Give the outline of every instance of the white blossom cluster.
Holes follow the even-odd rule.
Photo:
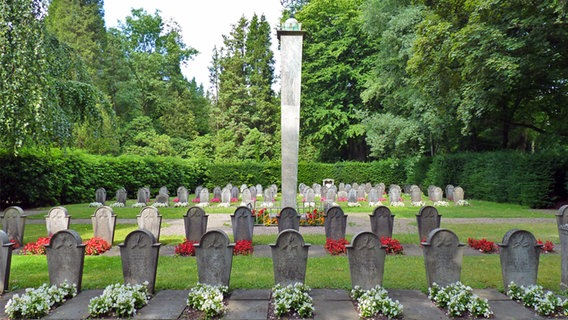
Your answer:
[[[359,309],[359,316],[362,318],[368,318],[380,314],[389,318],[389,319],[401,317],[403,312],[403,305],[397,300],[393,300],[388,296],[388,292],[383,287],[377,286],[369,290],[363,290],[357,286],[351,290],[351,297],[357,301]]]
[[[90,203],[89,203],[88,207],[102,207],[103,205],[102,203],[98,202],[92,202]]]
[[[381,201],[376,201],[378,202],[369,202],[369,207],[376,207],[383,206],[383,205]]]
[[[271,202],[263,202],[260,207],[263,208],[269,208],[273,207],[273,203]]]
[[[277,284],[272,290],[273,303],[275,307],[275,314],[279,317],[288,313],[296,311],[303,318],[307,318],[311,317],[314,311],[313,302],[309,292],[311,290],[307,285],[300,283],[296,283],[284,286]]]
[[[428,289],[429,295],[428,297],[439,307],[447,310],[448,314],[452,317],[456,317],[465,316],[469,313],[472,317],[482,317],[489,318],[493,313],[490,309],[487,299],[480,298],[480,297],[473,293],[473,289],[470,287],[465,285],[458,281],[445,287],[441,287],[435,283]]]
[[[158,208],[164,207],[168,207],[168,205],[169,204],[160,202],[156,202],[152,204],[153,207]]]
[[[175,204],[174,202],[174,207],[188,207],[189,205],[189,203],[187,202],[176,202]]]
[[[513,300],[517,300],[529,308],[533,308],[537,313],[543,316],[548,316],[555,315],[564,316],[568,315],[568,300],[563,300],[550,291],[544,291],[542,286],[537,285],[523,286],[519,286],[512,282],[511,282],[508,287],[506,294]]]
[[[204,312],[207,319],[221,314],[225,311],[225,306],[223,303],[224,296],[228,291],[228,286],[216,286],[198,283],[197,285],[190,290],[187,300],[187,305],[192,308]]]
[[[449,205],[449,203],[445,201],[437,201],[433,203],[433,206],[436,207],[448,207]]]
[[[132,208],[142,208],[146,206],[146,203],[142,203],[139,202],[135,203],[132,205]]]
[[[395,207],[403,207],[405,206],[404,202],[398,201],[396,202],[394,202],[390,203],[390,206]]]
[[[457,206],[468,206],[470,205],[468,201],[464,200],[459,200],[454,204]]]
[[[116,202],[110,205],[112,207],[116,207],[123,208],[125,206],[124,203],[120,202]]]
[[[142,284],[135,285],[127,284],[113,284],[106,287],[100,296],[92,298],[89,302],[88,309],[91,317],[99,317],[113,314],[120,318],[125,317],[131,317],[135,315],[137,310],[148,304],[149,296],[147,288],[147,281]]]
[[[77,290],[76,284],[69,284],[65,282],[58,287],[54,285],[52,287],[45,284],[36,289],[28,287],[23,295],[16,294],[8,301],[5,307],[5,312],[10,319],[24,319],[40,318],[46,316],[50,310],[55,304],[59,304],[65,302],[67,298],[71,298],[77,295]]]
[[[422,201],[414,201],[416,202],[412,202],[412,206],[417,207],[421,207],[426,206],[426,203]]]
[[[362,205],[358,202],[348,202],[348,207],[359,207]]]
[[[201,203],[197,203],[196,206],[199,207],[203,208],[208,206],[210,204],[207,202],[199,202]]]
[[[232,205],[229,203],[221,203],[217,205],[217,207],[221,207],[226,208],[230,207]]]

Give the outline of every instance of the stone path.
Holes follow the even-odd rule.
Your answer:
[[[227,312],[222,318],[228,320],[253,320],[268,319],[270,293],[270,289],[258,289],[248,290],[236,289],[229,295]],[[315,310],[314,319],[319,320],[352,320],[360,319],[347,291],[338,289],[312,289],[310,295],[313,299]],[[183,317],[188,290],[163,290],[156,293],[147,306],[141,308],[133,319],[188,319]],[[450,319],[444,312],[436,307],[423,292],[415,290],[400,290],[394,289],[389,291],[389,295],[392,299],[400,301],[404,308],[404,320],[443,319]],[[494,315],[491,319],[498,320],[519,320],[548,319],[536,315],[533,311],[513,301],[498,291],[491,289],[475,289],[476,293],[483,298],[487,298]],[[103,290],[85,290],[51,312],[45,319],[71,320],[88,318],[88,304],[90,299],[101,294]],[[6,303],[14,293],[6,293],[0,297],[0,319],[6,319],[4,308]],[[557,317],[553,319],[567,319],[561,317]]]

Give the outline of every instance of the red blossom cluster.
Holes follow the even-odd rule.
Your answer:
[[[200,203],[200,198],[197,197],[197,198],[192,199],[192,203]]]
[[[45,245],[48,245],[50,242],[50,237],[40,237],[36,242],[32,242],[25,245],[22,250],[22,254],[27,255],[45,255],[46,253],[45,249]]]
[[[86,245],[85,250],[85,254],[88,255],[99,255],[107,251],[111,248],[111,244],[101,238],[95,237],[94,237],[82,243]]]
[[[179,203],[179,201],[180,201],[178,197],[175,197],[173,200],[174,203]]]
[[[221,199],[219,198],[212,198],[210,201],[210,202],[215,203],[220,203],[221,201]]]
[[[498,247],[495,243],[484,238],[483,238],[479,240],[472,238],[468,238],[468,245],[474,249],[484,253],[493,253],[498,251]]]
[[[554,249],[554,245],[551,241],[547,240],[543,243],[541,239],[537,239],[537,244],[542,245],[541,250],[541,252],[546,253],[552,252]]]
[[[10,242],[14,244],[13,245],[12,248],[15,249],[19,249],[20,247],[20,246],[16,239],[10,239]]]
[[[230,202],[233,203],[239,202],[239,199],[237,198],[232,198],[231,197]]]
[[[337,202],[347,202],[348,200],[348,198],[342,197],[338,197],[337,200]]]
[[[367,199],[364,197],[360,197],[356,199],[358,200],[357,201],[361,202],[365,202]]]
[[[327,252],[332,255],[341,255],[346,253],[346,245],[350,243],[345,239],[341,239],[335,240],[327,237],[326,242],[325,247],[324,247]]]
[[[198,244],[198,241],[190,241],[186,239],[185,238],[183,242],[182,243],[175,246],[175,255],[178,256],[194,256],[195,254],[195,249],[194,244]]]
[[[252,241],[246,240],[238,240],[240,241],[236,241],[235,246],[233,252],[234,255],[252,255],[253,251],[253,248]]]
[[[300,224],[303,225],[315,226],[316,225],[323,225],[324,223],[324,213],[318,210],[319,209],[314,209],[314,210],[306,212],[306,219],[304,220],[300,220]]]
[[[403,247],[397,239],[382,236],[380,240],[382,245],[387,246],[386,250],[385,248],[387,254],[403,254]]]

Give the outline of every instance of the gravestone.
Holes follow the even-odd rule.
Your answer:
[[[12,252],[14,244],[10,241],[9,237],[5,232],[0,230],[0,294],[2,294],[9,289],[9,280],[11,264]]]
[[[146,204],[148,202],[148,198],[146,192],[147,191],[143,188],[142,188],[138,190],[137,195],[137,203],[142,203]]]
[[[352,288],[359,287],[363,290],[368,290],[378,286],[382,286],[386,253],[385,246],[382,245],[379,238],[376,234],[366,231],[357,233],[352,240],[351,244],[346,246],[349,264],[351,278]]]
[[[454,197],[453,195],[455,187],[453,185],[449,184],[450,185],[447,185],[445,189],[446,199],[449,201],[454,201]]]
[[[420,241],[425,241],[431,231],[435,229],[440,227],[441,220],[441,216],[438,212],[436,208],[432,206],[423,206],[420,210],[416,216]]]
[[[226,206],[230,206],[231,197],[231,193],[230,189],[224,188],[221,195],[221,203]]]
[[[521,286],[537,285],[538,268],[541,245],[537,244],[536,240],[532,233],[524,230],[512,229],[505,234],[501,243],[497,245],[500,247],[500,257],[503,283],[506,290],[511,282],[515,282],[516,285]]]
[[[202,190],[200,192],[199,197],[200,203],[208,203],[209,201],[209,192],[207,188],[202,188]]]
[[[556,214],[556,216],[557,226],[559,227],[563,225],[568,224],[568,205],[563,205],[565,206],[561,206]]]
[[[275,284],[280,284],[284,286],[296,283],[305,283],[306,270],[308,255],[310,244],[306,244],[301,234],[295,230],[289,229],[283,231],[278,234],[275,244],[270,244],[272,256],[275,282]]]
[[[150,200],[150,188],[148,187],[144,187],[143,189],[145,193],[145,199],[146,199],[144,203],[148,203]]]
[[[240,187],[240,191],[241,193],[246,189],[248,189],[248,186],[246,184],[242,184]]]
[[[303,196],[304,194],[304,190],[307,186],[306,184],[302,183],[301,182],[298,186],[298,187],[299,194],[300,192]]]
[[[312,188],[314,191],[316,195],[321,197],[322,191],[322,186],[319,184],[315,183],[312,187]]]
[[[86,244],[83,244],[80,235],[74,230],[62,230],[53,234],[48,245],[45,245],[50,283],[52,285],[59,286],[66,282],[69,284],[76,284],[77,288],[77,293],[81,291],[82,278],[83,272],[85,249]]]
[[[218,186],[216,186],[213,190],[213,198],[221,199],[222,193],[221,195],[222,191],[221,188]]]
[[[435,187],[432,191],[432,201],[435,202],[439,202],[443,200],[443,192],[441,188],[437,187]]]
[[[117,203],[121,203],[124,205],[126,205],[127,197],[127,192],[125,188],[119,188],[116,192],[116,201]]]
[[[394,216],[391,212],[389,208],[385,206],[379,206],[373,210],[373,212],[370,216],[370,221],[372,233],[378,236],[378,238],[385,237],[392,238],[393,229],[394,223]]]
[[[95,202],[100,203],[104,205],[106,201],[106,191],[104,188],[100,188],[96,190],[95,195]]]
[[[402,191],[398,188],[391,188],[393,187],[389,188],[389,200],[390,204],[396,203],[400,202],[401,192]]]
[[[208,220],[208,216],[202,208],[194,206],[188,209],[185,215],[183,216],[184,220],[185,234],[186,239],[190,241],[195,241],[199,242],[202,236],[206,233],[207,229]]]
[[[239,191],[237,187],[236,186],[231,188],[231,198],[238,199],[239,197]]]
[[[274,200],[274,194],[273,189],[269,188],[266,188],[264,192],[264,199],[263,199],[265,203],[272,203]]]
[[[330,239],[337,240],[345,239],[347,220],[348,215],[345,215],[343,210],[338,206],[333,206],[326,211],[324,217],[324,227],[325,231],[326,239]]]
[[[368,193],[368,202],[370,206],[374,206],[378,204],[380,198],[376,188],[371,188]]]
[[[357,183],[353,183],[352,185],[352,189],[357,190],[358,190],[359,186],[359,184]]]
[[[415,203],[420,202],[422,202],[422,192],[420,188],[418,187],[416,187],[411,189],[411,202]]]
[[[346,184],[345,187],[345,191],[348,193],[352,188],[351,184]]]
[[[250,188],[249,186],[250,195],[251,193],[251,199],[253,203],[256,202],[257,195],[257,191],[255,186],[251,186]]]
[[[437,187],[433,185],[429,185],[428,190],[427,188],[428,199],[432,200],[432,196],[433,190]]]
[[[21,208],[16,206],[12,206],[5,209],[3,213],[1,218],[2,222],[2,230],[6,233],[9,240],[15,242],[15,248],[21,248],[24,244],[24,236],[26,216]]]
[[[362,199],[364,199],[366,196],[365,187],[363,186],[361,186],[357,189],[356,194],[357,200]]]
[[[200,194],[203,189],[204,188],[200,185],[201,186],[197,186],[195,190],[195,198],[199,199],[200,198]]]
[[[429,288],[435,283],[443,287],[450,285],[460,280],[463,255],[463,248],[466,244],[460,243],[455,233],[448,229],[436,228],[430,232],[426,241],[422,242],[427,281]]]
[[[64,207],[55,207],[50,209],[48,213],[45,217],[46,217],[46,224],[48,236],[50,236],[62,230],[68,230],[70,222],[70,217],[67,211]]]
[[[230,243],[229,238],[225,232],[221,230],[210,230],[204,234],[199,244],[195,245],[195,249],[198,273],[198,282],[211,285],[220,285],[229,286],[233,255],[234,244]]]
[[[330,203],[334,203],[336,200],[336,191],[334,189],[330,188],[331,189],[328,189],[326,196],[326,202],[332,204]]]
[[[338,191],[346,191],[345,185],[342,181],[340,184],[339,182]]]
[[[159,194],[163,194],[169,196],[169,191],[167,187],[166,186],[162,186],[159,190]]]
[[[242,240],[252,241],[254,226],[254,217],[252,213],[251,209],[245,206],[239,206],[235,211],[233,215],[230,215],[233,232],[234,240],[236,242]]]
[[[464,192],[462,188],[458,186],[459,187],[454,188],[453,193],[453,199],[456,204],[459,201],[464,200]]]
[[[164,205],[169,206],[169,196],[166,194],[161,193],[157,195],[155,201],[157,203],[166,204]]]
[[[322,185],[328,187],[328,188],[333,185],[334,185],[334,179],[327,178],[322,180]]]
[[[337,193],[337,197],[338,201],[344,201],[348,199],[349,195],[347,191],[338,191]]]
[[[291,207],[284,207],[277,218],[278,222],[278,231],[279,233],[285,230],[290,229],[294,230],[299,231],[300,217],[295,209]]]
[[[151,232],[145,229],[140,229],[131,232],[126,237],[123,243],[119,244],[123,275],[125,284],[139,285],[147,282],[148,293],[154,293],[159,255],[160,244]]]
[[[188,189],[183,186],[180,186],[177,190],[177,197],[179,201],[179,203],[188,203],[189,201],[189,193]]]
[[[357,195],[357,191],[355,189],[351,189],[349,192],[348,199],[348,203],[358,203]]]
[[[383,183],[383,185],[379,184],[380,185],[376,186],[377,192],[379,195],[379,199],[383,198],[383,197],[385,193],[385,188]]]
[[[96,209],[94,213],[91,217],[94,236],[100,238],[104,240],[112,246],[114,238],[116,222],[116,216],[114,213],[112,208],[107,206],[103,206]]]
[[[558,225],[559,236],[561,245],[561,275],[560,290],[564,291],[568,290],[568,224]]]
[[[162,217],[159,213],[157,208],[150,206],[142,208],[142,209],[137,217],[138,228],[147,230],[152,233],[157,243],[159,241]]]
[[[242,193],[242,201],[241,206],[251,206],[252,208],[252,198],[251,194],[250,189],[245,189]]]
[[[256,194],[258,198],[258,195],[263,195],[263,189],[262,185],[258,184],[257,184],[255,188],[256,188]]]
[[[365,193],[368,194],[370,192],[371,188],[373,188],[371,183],[367,182],[364,186]]]

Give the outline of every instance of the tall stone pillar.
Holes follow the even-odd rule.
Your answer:
[[[296,208],[296,196],[298,168],[299,133],[302,57],[302,44],[304,32],[301,30],[301,26],[296,19],[290,17],[282,26],[277,35],[280,41],[281,51],[281,148],[282,158],[281,162],[282,184],[282,197],[281,206]]]

